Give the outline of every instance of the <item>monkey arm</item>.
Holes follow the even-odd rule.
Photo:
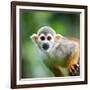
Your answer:
[[[80,52],[78,44],[76,48],[75,49],[75,50],[70,56],[67,63],[67,67],[71,75],[76,75],[79,69],[79,64],[78,66],[80,56]]]

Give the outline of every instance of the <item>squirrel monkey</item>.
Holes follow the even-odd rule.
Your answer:
[[[63,76],[63,69],[61,68],[67,68],[68,72],[69,70],[69,75],[72,76],[76,76],[79,70],[79,64],[80,52],[79,43],[77,41],[73,40],[71,40],[59,34],[55,34],[57,33],[50,27],[48,26],[44,26],[42,27],[38,30],[37,34],[33,34],[31,37],[32,41],[39,47],[41,54],[42,57],[45,63],[49,68],[55,75],[56,76]]]

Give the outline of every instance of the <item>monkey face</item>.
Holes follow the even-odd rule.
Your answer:
[[[53,49],[54,45],[60,42],[60,38],[63,37],[59,34],[56,34],[56,33],[52,28],[48,26],[43,26],[45,27],[41,27],[38,31],[37,34],[33,34],[31,37],[32,41],[37,44],[39,48],[43,51],[48,52],[52,49]]]
[[[41,49],[45,51],[49,51],[53,46],[54,40],[52,35],[50,34],[44,35],[46,34],[40,34],[39,39],[39,44],[38,44],[40,48]]]

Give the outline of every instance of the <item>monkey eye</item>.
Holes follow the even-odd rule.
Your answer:
[[[41,40],[45,40],[45,37],[43,36],[40,37]]]
[[[49,36],[48,35],[47,40],[51,40],[52,38],[53,37]]]

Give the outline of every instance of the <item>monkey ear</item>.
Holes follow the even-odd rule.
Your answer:
[[[56,34],[54,38],[54,39],[56,43],[60,42],[60,40],[62,36],[63,35],[57,34]]]
[[[29,37],[31,38],[33,42],[38,43],[38,35],[37,34],[33,34],[33,35]]]

